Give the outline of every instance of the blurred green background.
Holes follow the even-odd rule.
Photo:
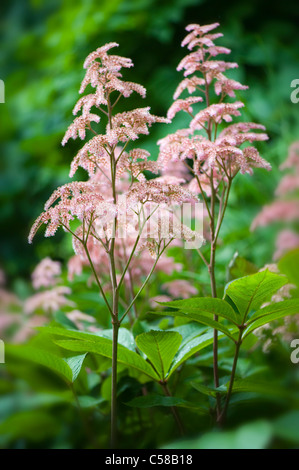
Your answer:
[[[299,2],[274,2],[254,0],[243,2],[236,0],[129,0],[39,1],[12,0],[1,5],[1,78],[5,83],[5,104],[0,104],[1,120],[1,173],[0,177],[1,225],[0,264],[7,274],[9,283],[17,290],[21,279],[26,279],[39,259],[45,256],[61,259],[67,258],[70,249],[62,234],[54,239],[44,239],[40,232],[33,246],[27,245],[27,234],[34,219],[42,210],[44,202],[55,187],[68,181],[69,163],[82,142],[73,140],[63,149],[60,143],[66,129],[72,119],[71,111],[78,97],[77,93],[84,74],[82,64],[87,54],[107,42],[116,40],[120,45],[118,54],[131,57],[136,66],[125,74],[125,78],[142,84],[149,90],[146,100],[136,97],[125,102],[128,109],[150,105],[154,114],[165,115],[172,100],[172,95],[182,75],[176,71],[176,66],[185,53],[179,46],[185,34],[185,26],[192,21],[202,24],[218,21],[224,34],[221,44],[233,50],[228,60],[239,62],[240,68],[228,75],[250,86],[250,90],[237,96],[246,104],[243,119],[263,123],[267,128],[271,140],[259,146],[263,156],[274,166],[270,174],[262,170],[256,171],[253,177],[241,175],[235,185],[226,222],[222,235],[225,247],[219,261],[227,262],[236,250],[243,256],[260,266],[271,259],[275,235],[273,227],[250,234],[249,227],[253,217],[259,212],[261,206],[272,199],[274,190],[281,175],[278,166],[286,158],[288,145],[299,138],[299,105],[290,102],[291,81],[299,76],[299,37],[298,33],[299,15]],[[150,135],[140,144],[151,151],[154,159],[157,155],[156,141],[178,127],[184,125],[184,115],[176,117],[173,124],[153,127]]]

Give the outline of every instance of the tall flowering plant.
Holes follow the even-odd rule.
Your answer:
[[[262,158],[256,148],[250,145],[254,142],[267,140],[267,135],[263,132],[255,132],[265,130],[263,125],[248,122],[230,123],[235,116],[240,116],[244,103],[236,99],[235,91],[242,91],[249,88],[226,76],[227,71],[238,67],[238,63],[215,59],[219,55],[232,52],[225,47],[215,45],[215,40],[222,37],[221,33],[210,32],[219,27],[218,22],[208,25],[191,24],[185,28],[188,33],[182,42],[182,46],[186,46],[190,52],[182,59],[177,68],[178,71],[184,71],[184,77],[174,93],[174,101],[168,111],[167,117],[172,120],[179,111],[184,111],[190,118],[189,126],[165,137],[159,141],[160,151],[158,161],[161,166],[166,166],[173,162],[183,162],[193,176],[188,188],[200,196],[204,204],[209,224],[208,235],[210,242],[210,250],[208,260],[201,250],[197,250],[209,273],[212,297],[216,298],[218,294],[215,276],[215,265],[217,242],[227,206],[232,184],[237,174],[252,173],[254,168],[271,169],[270,164]],[[215,328],[214,333],[214,386],[219,387],[218,358],[218,334]],[[217,416],[220,417],[220,397],[217,396]],[[197,112],[193,110],[200,103],[204,103],[205,107]],[[189,97],[181,97],[183,93],[188,93]],[[218,315],[214,315],[214,320],[218,321]]]
[[[88,134],[93,135],[78,152],[71,164],[70,177],[74,175],[79,166],[88,172],[89,180],[72,182],[58,188],[46,202],[44,212],[37,218],[29,234],[30,243],[41,225],[46,224],[45,236],[53,236],[60,227],[71,234],[76,255],[85,264],[89,264],[100,293],[110,314],[113,332],[111,410],[111,437],[112,447],[116,442],[116,402],[118,333],[121,324],[135,304],[138,297],[149,280],[159,260],[168,246],[174,238],[194,239],[195,234],[180,223],[175,223],[172,211],[174,205],[180,205],[187,200],[194,199],[194,195],[187,189],[178,184],[178,179],[166,176],[147,180],[142,172],[147,170],[157,174],[158,170],[157,163],[149,160],[150,155],[146,150],[130,146],[142,135],[148,135],[149,127],[154,123],[168,123],[168,119],[151,115],[149,106],[115,114],[116,105],[122,97],[128,98],[134,91],[144,98],[146,93],[145,88],[139,84],[123,80],[121,69],[133,67],[131,59],[108,53],[112,48],[118,47],[118,43],[109,43],[89,54],[84,63],[86,73],[79,92],[83,93],[89,84],[95,91],[81,97],[72,111],[76,115],[81,112],[69,127],[62,141],[64,146],[70,138],[84,140]],[[132,283],[134,260],[136,255],[142,258],[143,254],[147,261],[148,271],[136,294]],[[131,283],[131,300],[120,316],[120,304],[126,281]],[[104,118],[106,124],[104,133],[99,133],[93,125]],[[104,259],[109,271],[99,269]],[[91,111],[92,107],[98,110],[97,114]],[[152,263],[148,262],[148,252]],[[169,222],[165,231],[166,219]]]

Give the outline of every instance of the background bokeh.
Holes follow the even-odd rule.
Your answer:
[[[245,257],[261,266],[271,258],[275,236],[275,227],[259,230],[249,235],[250,223],[263,204],[271,200],[280,175],[278,166],[286,157],[289,144],[298,139],[299,121],[299,104],[293,104],[290,99],[290,82],[299,76],[299,38],[298,32],[299,8],[297,2],[276,2],[252,0],[247,2],[215,0],[135,0],[33,1],[12,0],[1,5],[1,79],[5,81],[6,103],[0,105],[1,121],[1,172],[0,176],[1,224],[0,264],[7,274],[9,284],[20,291],[37,261],[47,255],[59,259],[68,258],[70,247],[61,233],[54,239],[46,239],[40,234],[32,247],[27,244],[27,235],[33,220],[41,212],[43,204],[55,187],[68,181],[68,165],[81,143],[75,140],[62,149],[60,141],[72,118],[71,113],[84,72],[82,68],[83,60],[89,52],[109,41],[120,43],[119,54],[132,58],[136,67],[126,72],[126,77],[144,85],[148,91],[146,100],[136,97],[129,100],[131,107],[150,105],[154,114],[165,115],[172,100],[172,95],[182,76],[175,69],[184,53],[180,47],[186,25],[191,22],[206,23],[218,21],[224,34],[221,44],[233,49],[229,60],[239,62],[240,68],[229,75],[250,86],[250,90],[239,95],[246,105],[242,119],[263,123],[267,128],[271,140],[259,146],[263,156],[273,164],[273,172],[256,171],[254,176],[241,176],[232,195],[226,224],[222,233],[225,246],[222,257],[225,264],[237,249]],[[154,126],[150,135],[141,144],[152,152],[153,159],[157,154],[156,140],[183,124],[184,116],[182,112],[170,126]]]

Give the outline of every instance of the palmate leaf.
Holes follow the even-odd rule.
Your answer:
[[[164,331],[153,330],[143,333],[136,337],[136,343],[138,347],[148,358],[159,375],[160,379],[164,380],[166,377],[173,359],[182,341],[182,337],[178,332],[170,331]]]
[[[181,300],[177,300],[169,302],[158,302],[159,304],[182,311],[185,313],[194,313],[207,316],[212,315],[217,315],[222,317],[237,325],[240,320],[239,316],[233,309],[225,300],[221,299],[205,297],[196,297],[188,299]]]
[[[295,314],[299,314],[299,299],[289,299],[284,301],[272,304],[259,310],[252,316],[248,322],[248,326],[244,332],[243,339],[256,329],[272,321],[282,318],[286,316]]]
[[[153,314],[167,316],[182,317],[189,320],[195,321],[220,331],[223,333],[233,341],[235,342],[235,339],[232,333],[235,332],[230,330],[221,323],[212,319],[211,316],[197,314],[192,312],[188,313],[178,310],[176,311],[169,311],[165,312],[157,311],[150,312]]]
[[[246,276],[231,282],[226,287],[225,294],[234,302],[244,321],[245,321],[247,316],[252,310],[256,310],[265,302],[271,299],[272,295],[276,293],[278,289],[288,282],[287,277],[272,273],[268,270],[266,270],[252,275]]]

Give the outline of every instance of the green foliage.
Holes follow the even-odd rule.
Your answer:
[[[62,153],[60,143],[70,120],[70,112],[84,71],[80,68],[87,54],[106,42],[119,41],[121,55],[132,57],[135,67],[125,78],[144,84],[148,90],[146,101],[133,97],[132,108],[150,105],[154,114],[165,115],[180,78],[175,69],[183,54],[179,46],[187,23],[205,24],[220,19],[224,45],[232,49],[231,60],[241,64],[230,76],[250,86],[250,91],[239,96],[246,104],[244,120],[264,123],[270,136],[269,144],[259,143],[258,148],[273,167],[271,174],[261,171],[248,175],[238,175],[230,197],[225,223],[220,233],[216,267],[217,291],[223,299],[211,299],[208,275],[195,251],[172,247],[169,253],[183,267],[170,277],[188,280],[198,289],[198,297],[159,303],[165,309],[149,313],[149,299],[165,293],[163,284],[171,279],[166,273],[158,273],[136,305],[138,317],[131,316],[119,331],[117,390],[121,443],[123,447],[180,449],[187,448],[298,448],[298,364],[291,364],[289,341],[273,332],[299,313],[299,250],[293,250],[278,260],[280,275],[258,270],[271,260],[276,235],[281,225],[249,231],[252,219],[271,198],[281,173],[279,166],[286,157],[288,145],[297,139],[299,122],[298,106],[290,102],[290,81],[297,77],[299,56],[297,28],[299,5],[264,4],[257,0],[249,3],[197,0],[104,0],[91,2],[12,2],[3,7],[2,21],[1,78],[5,81],[6,101],[1,107],[1,232],[0,263],[8,275],[7,284],[23,300],[33,292],[28,279],[37,261],[47,255],[65,262],[73,252],[70,241],[60,234],[55,242],[40,238],[34,246],[28,246],[26,240],[30,225],[53,188],[66,182],[69,163],[81,144],[73,141]],[[69,299],[75,306],[65,306],[49,316],[52,322],[24,344],[5,344],[6,364],[0,364],[0,448],[108,448],[111,383],[112,329],[107,309],[88,273],[84,272],[71,283],[63,271],[61,283],[73,289]],[[215,431],[212,418],[218,394],[222,406],[227,396],[238,334],[240,338],[240,350],[229,408],[227,428]],[[174,124],[157,126],[145,142],[141,138],[140,145],[150,151],[154,160],[157,156],[157,140],[187,124],[182,114]],[[74,308],[92,316],[97,333],[79,332],[66,315]],[[213,380],[213,329],[218,330],[220,385],[216,389]],[[290,291],[292,298],[275,303],[270,298],[289,281],[296,286]],[[178,441],[177,425],[172,414],[174,406],[185,426],[186,436]],[[265,346],[256,331],[265,325],[272,347],[267,353],[261,349]],[[162,395],[161,381],[168,384],[170,397]],[[10,314],[23,315],[22,307],[16,306]],[[210,250],[208,242],[203,248],[204,255]],[[299,336],[296,326],[291,336]],[[118,111],[124,111],[120,102]]]
[[[26,345],[14,346],[10,344],[6,350],[9,357],[19,358],[28,361],[32,361],[38,364],[46,367],[57,373],[68,382],[73,383],[76,379],[81,369],[83,361],[84,361],[86,354],[79,355],[68,357],[62,357],[49,351],[45,351],[37,347]]]
[[[182,339],[181,335],[176,332],[151,330],[136,337],[136,341],[137,345],[142,352],[145,353],[152,364],[161,380],[164,380],[167,376],[171,363],[181,343]]]
[[[255,422],[246,424],[233,431],[207,433],[205,436],[190,440],[182,440],[164,447],[167,449],[246,449],[262,449],[266,448],[270,441],[272,436],[272,432],[271,425],[266,421],[259,420]]]
[[[58,339],[54,340],[57,345],[69,351],[92,353],[100,355],[105,357],[112,358],[112,340],[110,339],[92,334],[83,333],[75,331],[67,330],[60,328],[46,328],[48,334],[73,339]],[[118,360],[120,363],[133,368],[153,379],[159,378],[153,369],[140,355],[120,344],[118,347]]]
[[[245,322],[248,315],[252,311],[256,310],[264,303],[271,299],[271,297],[282,286],[287,283],[287,279],[282,276],[272,273],[266,269],[267,270],[248,276],[246,276],[231,282],[226,286],[225,293],[233,302],[237,308],[244,322]]]

